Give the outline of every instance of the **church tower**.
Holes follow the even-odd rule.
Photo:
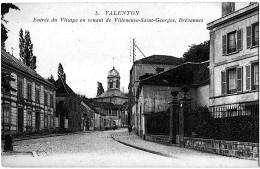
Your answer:
[[[120,90],[120,75],[118,71],[113,67],[113,69],[108,72],[107,81],[107,90],[116,89]]]

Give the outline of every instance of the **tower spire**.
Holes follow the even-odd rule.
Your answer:
[[[113,58],[113,69],[114,67],[114,56]]]

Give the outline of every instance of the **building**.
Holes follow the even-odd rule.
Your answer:
[[[16,58],[8,53],[2,49],[1,56],[1,72],[10,72],[14,80],[10,82],[12,87],[17,91],[6,92],[3,90],[1,91],[2,109],[2,134],[16,134],[40,132],[50,132],[55,129],[56,99],[56,90],[55,86],[46,80],[42,77],[35,71],[31,69]]]
[[[171,92],[178,91],[179,93],[177,97],[178,100],[184,97],[184,93],[187,98],[191,99],[191,109],[193,110],[199,107],[207,107],[209,104],[209,61],[199,63],[194,63],[188,62],[166,71],[148,77],[146,76],[140,76],[140,82],[137,89],[137,97],[136,95],[137,103],[137,109],[136,113],[138,118],[138,123],[137,129],[140,136],[144,136],[144,138],[150,138],[156,135],[161,135],[168,138],[167,142],[169,142],[170,129],[170,103],[173,99]],[[189,92],[185,94],[181,89],[185,87],[189,88]],[[179,119],[173,119],[175,120],[171,123],[175,123]],[[173,131],[176,136],[177,131]]]
[[[108,72],[107,81],[107,91],[101,94],[94,98],[93,97],[95,108],[98,110],[104,115],[104,127],[106,128],[110,128],[114,125],[115,125],[122,128],[123,124],[127,124],[127,123],[126,119],[121,117],[126,117],[123,115],[125,112],[125,108],[124,104],[128,101],[128,97],[121,91],[120,90],[120,75],[118,71],[113,67],[113,69]]]
[[[58,126],[60,132],[69,131],[76,131],[89,130],[94,129],[94,114],[96,110],[94,108],[88,101],[81,98],[75,94],[73,90],[69,87],[63,79],[60,78],[54,83],[57,89],[56,98],[57,112],[57,116],[59,120],[57,122],[57,128]]]
[[[153,55],[148,57],[138,60],[135,61],[130,71],[129,95],[129,119],[134,129],[139,125],[137,116],[137,112],[136,114],[138,108],[136,103],[137,103],[136,97],[137,95],[137,89],[139,85],[140,80],[139,78],[144,75],[148,76],[152,74],[157,74],[161,72],[169,70],[175,67],[181,63],[181,59],[172,56],[160,55]]]
[[[250,3],[250,5],[235,12],[235,3],[222,3],[223,16],[216,20],[207,24],[207,29],[210,30],[210,92],[209,105],[215,118],[219,118],[231,116],[237,116],[258,115],[259,111],[259,53],[259,3]]]

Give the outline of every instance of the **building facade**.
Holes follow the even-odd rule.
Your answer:
[[[251,115],[256,113],[258,114],[259,110],[255,109],[258,105],[259,97],[259,26],[259,8],[258,3],[250,3],[250,5],[237,11],[234,11],[235,4],[231,3],[232,5],[223,4],[222,9],[230,12],[224,12],[222,17],[206,25],[210,32],[210,94],[209,104],[215,118],[228,117],[226,116]]]
[[[193,110],[199,107],[208,107],[209,103],[209,61],[205,62],[199,63],[185,63],[167,71],[155,75],[151,75],[150,77],[141,76],[140,81],[137,92],[137,112],[136,110],[137,117],[137,130],[139,135],[145,137],[149,135],[163,135],[170,136],[170,119],[169,121],[170,113],[171,103],[173,99],[171,92],[176,91],[179,93],[177,97],[178,100],[182,99],[185,94],[187,98],[191,100],[190,108]],[[185,93],[182,90],[183,86],[189,88],[189,92]],[[173,119],[173,124],[179,119]],[[172,131],[176,134],[178,131]]]
[[[69,87],[63,79],[60,78],[54,83],[57,89],[57,95],[56,99],[57,109],[57,118],[58,116],[57,128],[61,131],[59,132],[70,131],[94,130],[94,116],[95,110],[90,104],[87,100],[84,100],[75,94],[73,90]]]
[[[113,67],[113,69],[108,72],[107,81],[107,91],[106,91],[100,95],[93,99],[94,101],[95,108],[104,115],[103,124],[104,128],[110,128],[115,125],[118,127],[121,127],[128,123],[126,118],[125,120],[125,114],[126,108],[125,104],[128,100],[128,97],[121,91],[120,90],[120,75],[118,71]]]
[[[43,78],[33,70],[31,69],[16,58],[8,53],[2,49],[1,56],[1,71],[10,72],[14,80],[10,81],[11,85],[16,91],[11,91],[7,93],[3,90],[1,91],[2,111],[2,134],[21,134],[25,132],[29,133],[41,131],[49,132],[55,129],[56,99],[56,90],[55,86]]]
[[[138,60],[135,61],[130,71],[129,95],[129,123],[133,126],[134,130],[138,125],[138,109],[136,95],[137,97],[137,91],[140,81],[139,77],[146,75],[148,76],[152,74],[157,74],[161,72],[166,71],[175,67],[180,64],[180,59],[172,56],[158,55],[154,55]]]

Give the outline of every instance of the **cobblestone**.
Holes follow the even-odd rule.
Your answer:
[[[220,156],[207,153],[203,153],[193,150],[170,146],[160,144],[146,141],[133,134],[129,135],[125,128],[124,130],[107,131],[88,133],[82,133],[71,135],[66,135],[57,137],[43,138],[30,140],[16,141],[14,147],[17,153],[12,154],[10,153],[2,153],[2,165],[6,167],[253,167],[257,167],[257,161],[244,160]],[[117,142],[112,137],[126,143],[166,154],[170,154],[172,157],[163,156],[136,149]],[[29,154],[24,154],[20,152],[36,151],[37,156],[36,158]]]

